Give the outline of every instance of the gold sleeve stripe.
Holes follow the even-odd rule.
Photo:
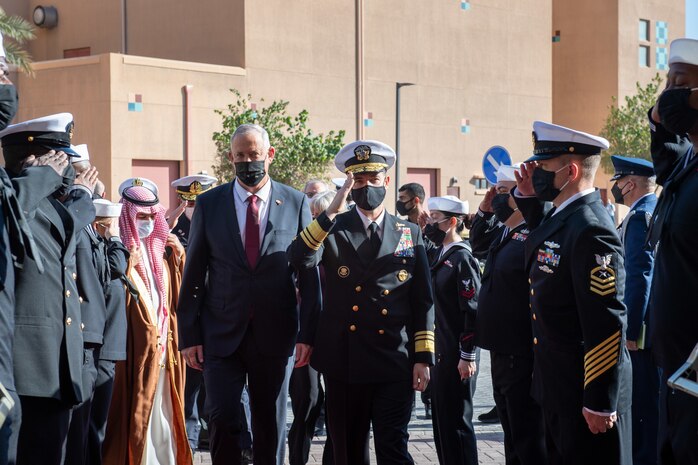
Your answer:
[[[434,332],[432,331],[417,331],[416,333],[415,331],[415,336],[423,335],[434,336]]]
[[[585,370],[585,381],[590,378],[596,374],[600,371],[603,371],[603,367],[607,365],[612,361],[617,360],[617,353],[611,353],[603,359],[599,361],[599,363],[593,367]]]
[[[592,357],[597,353],[603,350],[613,343],[616,339],[620,339],[621,335],[620,329],[618,331],[589,351],[585,356],[585,363]]]
[[[618,351],[619,347],[619,343],[617,343],[612,345],[603,352],[599,354],[592,359],[589,359],[585,364],[585,371],[587,372],[592,371],[594,367],[599,365],[599,361],[600,362],[607,358],[609,354],[614,355],[612,356],[617,356]]]
[[[432,338],[423,336],[420,336],[415,338],[415,341],[420,341],[424,340],[429,341],[434,341],[434,340],[433,336]]]
[[[604,365],[600,367],[598,371],[586,378],[585,379],[584,387],[586,388],[589,383],[590,383],[610,369],[617,364],[617,358],[614,357],[610,360]]]
[[[301,235],[306,238],[304,239],[306,240],[315,246],[319,246],[320,244],[320,242],[319,242],[309,234],[307,230],[303,230],[302,232],[301,230]]]
[[[420,340],[415,342],[415,352],[427,352],[434,353],[435,351],[434,346],[434,342],[429,340]]]
[[[313,220],[308,226],[305,230],[318,242],[323,242],[328,235],[328,232],[322,229],[322,228],[317,220]]]
[[[305,231],[301,231],[300,236],[304,243],[311,249],[315,250],[319,250],[320,246],[318,245],[310,239],[309,240],[308,236]]]

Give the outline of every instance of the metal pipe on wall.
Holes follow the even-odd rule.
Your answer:
[[[357,139],[363,139],[364,133],[363,117],[364,111],[364,82],[363,59],[363,44],[364,40],[363,35],[364,29],[363,24],[364,0],[355,0],[356,44],[356,129]]]
[[[127,45],[128,47],[127,38],[127,0],[121,0],[122,25],[121,50],[122,55],[128,53]]]
[[[183,164],[184,172],[180,176],[187,176],[192,172],[191,159],[191,101],[191,93],[193,89],[193,85],[185,85],[182,87],[184,99],[183,112],[184,119],[183,124],[184,124],[183,133]]]

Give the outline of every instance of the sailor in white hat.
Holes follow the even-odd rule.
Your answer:
[[[698,428],[698,398],[673,386],[667,387],[667,378],[681,377],[682,367],[690,356],[697,342],[698,313],[693,302],[698,282],[698,275],[692,272],[698,259],[698,216],[696,210],[698,191],[698,40],[682,38],[671,42],[667,86],[658,99],[650,117],[651,151],[657,183],[663,187],[649,230],[649,245],[654,251],[654,266],[649,320],[653,358],[662,371],[660,404],[662,411],[659,417],[668,420],[659,424],[659,448],[663,463],[698,463],[698,448],[695,441]]]
[[[328,208],[295,238],[288,250],[289,260],[298,269],[307,269],[324,264],[327,288],[334,291],[326,293],[325,315],[318,322],[312,361],[315,368],[327,377],[327,409],[334,412],[328,419],[334,445],[336,460],[342,463],[363,463],[363,450],[368,450],[369,422],[385,433],[375,436],[375,449],[379,456],[389,454],[395,462],[411,463],[405,435],[414,396],[412,389],[423,391],[429,382],[429,367],[434,361],[433,305],[429,282],[429,267],[421,232],[416,224],[403,221],[385,211],[384,200],[389,179],[386,172],[395,162],[395,152],[387,145],[379,141],[361,140],[345,145],[335,157],[335,166],[347,175],[343,185]],[[350,191],[356,204],[355,208],[340,214]],[[394,414],[380,415],[385,409],[390,409]],[[369,412],[370,418],[361,419],[363,412]],[[345,399],[350,399],[350,409]]]
[[[213,188],[218,179],[202,172],[198,174],[186,176],[175,180],[171,183],[181,201],[180,205],[167,216],[167,220],[171,230],[180,240],[186,250],[188,242],[189,231],[196,204],[196,198],[201,194]]]
[[[534,154],[517,175],[516,202],[532,231],[526,241],[526,262],[529,266],[530,302],[533,313],[534,380],[533,393],[545,412],[546,428],[552,436],[550,443],[562,460],[583,463],[611,462],[622,464],[631,463],[631,435],[628,426],[631,401],[632,378],[629,355],[625,343],[626,313],[623,301],[625,276],[622,245],[593,181],[600,162],[600,153],[610,145],[603,138],[550,123],[534,122]],[[555,208],[543,219],[543,206],[537,200],[552,201]],[[561,350],[558,344],[575,349],[571,351]]]

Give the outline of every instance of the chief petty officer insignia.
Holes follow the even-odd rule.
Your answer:
[[[590,276],[590,290],[595,293],[601,296],[605,296],[616,292],[616,287],[615,272],[610,266],[612,254],[601,255],[595,254],[596,263],[600,266],[593,268]]]

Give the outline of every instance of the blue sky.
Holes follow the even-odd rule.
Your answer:
[[[691,38],[698,39],[698,0],[686,0],[686,36]]]

